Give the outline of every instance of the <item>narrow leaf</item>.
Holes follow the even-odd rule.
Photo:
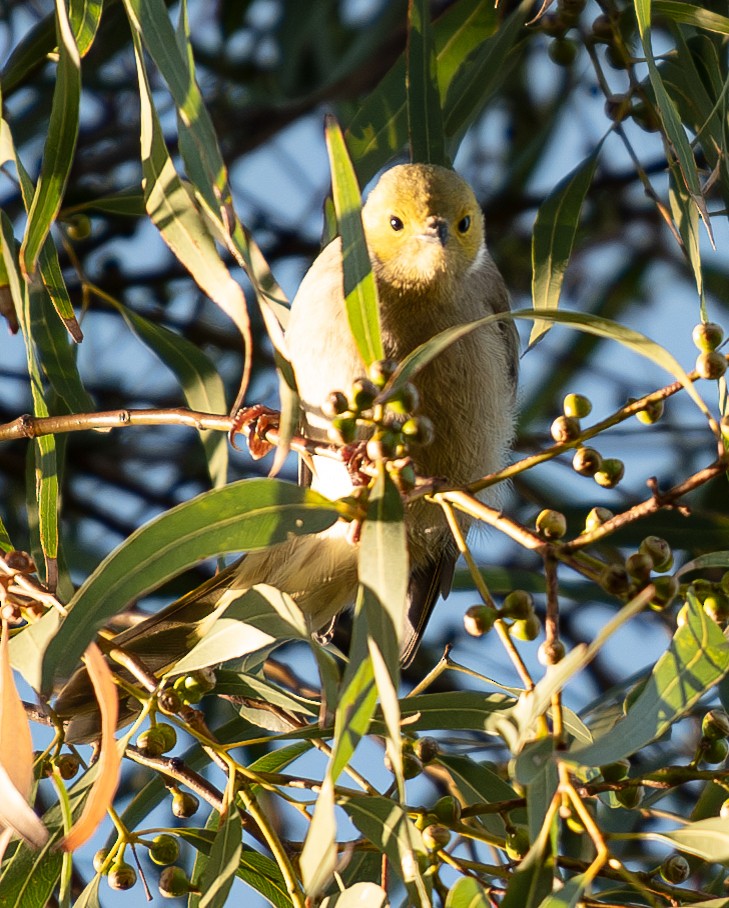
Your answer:
[[[78,591],[69,605],[70,612],[48,646],[43,663],[43,687],[50,691],[55,676],[72,667],[95,634],[97,628],[128,604],[188,567],[206,558],[232,552],[262,549],[295,535],[323,531],[339,517],[335,505],[311,490],[275,480],[255,479],[242,481],[203,494],[170,510],[137,530],[101,563]],[[33,626],[33,631],[47,620],[45,616]]]
[[[723,863],[729,861],[729,830],[725,818],[711,817],[681,827],[675,830],[660,833],[647,831],[642,837],[668,844],[673,847],[711,863],[719,862]]]
[[[584,766],[600,766],[629,756],[664,734],[676,720],[687,713],[729,670],[729,644],[715,623],[705,613],[694,596],[690,592],[687,623],[678,628],[668,649],[656,663],[645,687],[627,714],[609,733],[597,738],[591,746],[572,749],[569,753],[569,759]]]
[[[652,0],[653,14],[663,16],[676,22],[693,26],[720,34],[729,35],[729,18],[716,12],[695,5],[674,0]]]
[[[313,903],[329,883],[337,863],[337,826],[335,818],[334,784],[328,771],[318,795],[312,819],[301,854],[300,863],[303,882],[307,899]]]
[[[488,896],[485,888],[474,877],[460,877],[449,891],[445,904],[445,908],[491,908],[492,902]]]
[[[73,161],[78,133],[81,84],[80,73],[80,58],[63,0],[56,0],[56,24],[59,55],[53,99],[40,175],[26,225],[25,235],[21,248],[21,265],[25,274],[32,274],[35,270],[38,256],[62,203],[63,195]]]
[[[342,240],[343,275],[345,303],[350,329],[364,363],[368,365],[372,362],[383,358],[384,350],[381,337],[377,291],[361,220],[361,195],[340,127],[333,118],[328,117],[326,127],[326,138],[332,177],[332,189],[334,204]]]
[[[570,258],[577,230],[581,208],[594,174],[602,143],[600,143],[593,153],[557,184],[539,208],[533,229],[532,242],[532,297],[534,309],[557,309],[565,272]],[[550,328],[552,323],[535,320],[528,344],[534,345]]]
[[[430,4],[425,0],[409,0],[408,9],[407,71],[406,82],[409,142],[412,161],[438,164],[444,166],[449,165],[444,142],[443,124],[438,83],[437,63],[430,25]]]
[[[202,894],[198,902],[199,908],[222,908],[225,904],[239,866],[242,849],[242,827],[240,814],[235,805],[230,805],[227,813],[221,820],[215,835],[207,863],[199,883]]]

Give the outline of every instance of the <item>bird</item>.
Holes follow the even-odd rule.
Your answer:
[[[441,331],[510,309],[509,292],[486,246],[483,212],[470,185],[453,170],[433,163],[397,164],[381,174],[362,207],[362,222],[378,296],[382,341],[386,357],[398,362]],[[411,448],[416,473],[461,486],[504,467],[514,434],[518,372],[518,336],[513,321],[506,316],[466,334],[427,364],[413,380],[419,396],[419,413],[430,419],[435,436],[431,444]],[[146,638],[145,662],[154,672],[171,659],[165,633],[179,643],[179,628],[202,612],[213,610],[222,593],[264,583],[288,593],[300,607],[312,632],[320,631],[355,600],[357,589],[357,542],[343,519],[321,533],[299,536],[246,555],[184,597],[114,638],[122,648]],[[367,371],[349,327],[344,301],[341,237],[335,238],[321,251],[303,278],[291,306],[284,339],[301,400],[300,425],[303,436],[315,440],[327,440],[326,400],[334,390],[346,390]],[[419,498],[406,506],[404,518],[409,558],[406,625],[401,646],[401,664],[411,663],[437,599],[449,592],[459,551],[441,508]],[[314,489],[332,499],[352,494],[352,475],[342,463],[316,455],[301,473]],[[492,486],[479,496],[490,504],[499,505],[499,491]],[[75,711],[72,689],[61,703],[61,713]],[[159,635],[159,658],[153,656],[148,637]],[[462,530],[467,532],[470,518],[459,516]]]

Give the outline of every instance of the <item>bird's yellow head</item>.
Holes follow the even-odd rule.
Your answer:
[[[482,212],[472,190],[464,180],[453,171],[436,165],[408,164],[394,167],[383,174],[371,192],[363,209],[363,223],[375,271],[380,281],[401,292],[425,293],[434,287],[456,280],[479,261],[484,249],[484,224]]]

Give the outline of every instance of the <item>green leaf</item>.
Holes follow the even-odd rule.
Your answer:
[[[342,241],[343,279],[346,311],[351,332],[363,361],[367,365],[384,357],[380,326],[377,291],[361,220],[361,198],[358,184],[339,125],[329,116],[326,123],[326,138],[331,167],[333,200]]]
[[[199,899],[192,897],[190,905],[196,908],[223,908],[238,869],[242,850],[242,827],[240,813],[234,805],[230,805],[227,813],[222,819],[215,834],[210,853],[199,883],[202,894]]]
[[[170,510],[137,530],[120,546],[106,557],[78,591],[69,605],[70,612],[44,654],[42,687],[50,691],[55,676],[72,667],[94,637],[97,628],[128,604],[188,567],[206,558],[226,553],[262,549],[295,535],[319,532],[332,525],[338,517],[336,505],[310,490],[275,480],[255,479],[242,481],[203,494]],[[34,627],[42,625],[43,618]]]
[[[695,856],[710,863],[724,863],[729,861],[729,829],[725,819],[720,817],[711,817],[678,828],[667,832],[657,832],[647,831],[641,834],[642,839],[649,839],[667,844],[681,851]]]
[[[617,342],[659,365],[680,381],[686,391],[702,412],[710,419],[711,414],[684,370],[677,361],[666,349],[639,332],[613,321],[587,313],[581,313],[564,310],[543,309],[537,314],[532,310],[516,310],[509,313],[496,313],[466,324],[444,330],[417,348],[404,359],[384,390],[387,395],[400,389],[438,355],[461,338],[480,327],[508,318],[530,320],[541,319],[559,323],[580,331]]]
[[[38,256],[62,203],[63,196],[73,161],[78,133],[81,84],[80,73],[80,59],[63,0],[56,0],[56,23],[59,54],[52,105],[40,174],[32,204],[30,208],[20,255],[21,267],[28,276],[35,271]]]
[[[576,235],[581,208],[593,177],[602,145],[601,142],[593,153],[583,161],[554,187],[540,207],[534,225],[532,239],[532,296],[534,309],[538,312],[542,308],[557,309],[565,271],[569,261]],[[550,328],[552,323],[535,320],[528,344],[534,345]]]
[[[190,672],[216,665],[291,639],[308,641],[309,635],[306,621],[301,610],[289,596],[274,588],[263,584],[257,584],[241,596],[240,591],[231,591],[228,596],[225,592],[215,604],[215,617],[211,615],[211,622],[197,643],[169,667],[165,674],[172,675]]]
[[[301,853],[300,860],[301,874],[308,902],[315,903],[320,894],[328,885],[337,864],[337,827],[335,815],[335,797],[331,769],[328,769],[317,798],[312,818]]]
[[[492,902],[488,896],[485,888],[474,877],[460,877],[448,892],[444,908],[491,908]]]
[[[443,124],[438,83],[437,63],[430,25],[430,4],[425,0],[408,0],[408,37],[406,54],[407,64],[406,82],[409,142],[412,161],[450,166],[444,142]]]
[[[566,756],[570,761],[586,766],[599,766],[627,757],[663,735],[674,722],[691,710],[701,697],[729,672],[729,644],[715,623],[706,615],[693,594],[688,593],[689,609],[686,623],[679,627],[668,649],[656,663],[645,687],[623,720],[617,723],[609,733],[597,738],[591,746],[571,749]]]
[[[516,791],[487,766],[477,762],[468,757],[454,754],[440,754],[438,760],[449,772],[465,806],[470,806],[481,803],[488,804],[510,801],[519,797]],[[495,835],[504,836],[506,831],[501,814],[484,812],[478,815],[479,820],[486,830]]]
[[[418,869],[418,855],[424,858],[425,852],[420,833],[401,806],[386,798],[370,795],[344,797],[338,801],[357,828],[379,851],[387,856],[394,871],[406,884],[415,904],[428,904],[429,900],[423,889],[424,884]]]
[[[161,325],[156,325],[123,305],[113,303],[132,330],[174,374],[180,383],[187,403],[191,409],[205,412],[222,414],[227,411],[223,381],[207,355],[187,339]],[[224,433],[200,430],[199,434],[205,453],[210,477],[214,487],[221,487],[227,479],[228,459],[227,439]]]
[[[690,144],[675,104],[667,92],[653,54],[651,35],[651,0],[634,0],[639,30],[648,69],[649,79],[655,95],[656,103],[665,131],[665,138],[670,151],[675,157],[688,193],[704,221],[709,237],[713,240],[709,216],[700,183],[696,161]]]
[[[15,240],[10,222],[5,213],[0,211],[0,248],[6,269],[6,274],[25,343],[27,364],[35,415],[41,417],[49,416],[49,411],[43,392],[43,381],[33,341],[33,330],[31,312],[31,290],[28,282],[22,279],[15,265]],[[35,494],[38,510],[40,540],[44,556],[50,560],[58,557],[58,480],[55,437],[51,434],[34,439],[33,448],[35,456],[35,482],[28,489],[29,494]]]
[[[69,16],[70,22],[78,48],[81,57],[85,56],[92,45],[98,29],[103,8],[103,0],[69,0]]]
[[[675,0],[652,0],[653,14],[668,18],[675,22],[690,25],[720,34],[729,35],[729,18],[720,14],[693,4],[686,3]]]
[[[116,216],[142,217],[146,212],[144,198],[136,186],[107,196],[101,196],[63,209],[61,214],[67,217],[79,212],[96,211]]]
[[[30,334],[43,369],[50,385],[55,393],[60,397],[70,413],[92,412],[96,407],[93,400],[82,384],[77,365],[75,348],[69,341],[66,331],[50,306],[48,296],[41,287],[35,284],[30,287],[29,302]],[[49,244],[46,242],[41,253],[41,269]]]
[[[217,250],[203,218],[196,207],[191,193],[178,175],[166,147],[162,130],[153,104],[138,35],[133,31],[140,93],[142,130],[141,134],[142,156],[146,208],[151,219],[174,254],[188,270],[198,285],[231,319],[244,337],[248,330],[248,318],[244,295],[240,286],[232,277]]]
[[[401,714],[409,729],[421,731],[436,729],[469,730],[486,731],[492,723],[494,714],[502,713],[511,709],[515,701],[514,697],[499,693],[483,693],[475,691],[450,691],[448,692],[422,694],[402,699],[400,703]]]
[[[503,77],[505,71],[504,60],[523,23],[526,5],[514,13],[495,37],[490,38],[499,22],[495,6],[482,0],[459,0],[434,22],[432,30],[435,45],[440,96],[445,132],[452,155],[457,140],[478,114]],[[360,107],[347,128],[347,142],[363,182],[367,181],[384,165],[402,150],[408,140],[407,96],[405,89],[406,62],[403,54]]]

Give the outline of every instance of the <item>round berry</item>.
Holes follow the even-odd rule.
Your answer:
[[[470,607],[464,615],[464,626],[467,633],[477,637],[482,636],[490,630],[498,616],[496,609],[491,606],[483,604],[478,604]]]
[[[543,641],[538,650],[537,657],[540,663],[545,666],[556,664],[564,659],[566,652],[564,644],[561,640],[555,640],[549,643]]]
[[[564,515],[560,512],[550,509],[543,509],[536,518],[535,525],[538,533],[548,539],[557,539],[561,538],[565,535],[567,527]]]
[[[195,796],[188,792],[174,791],[172,801],[172,813],[179,818],[188,818],[194,815],[199,807],[199,799]]]
[[[422,833],[423,843],[429,851],[437,851],[447,846],[450,840],[451,834],[448,828],[439,824],[431,824],[424,829]]]
[[[437,739],[430,736],[423,736],[414,742],[413,751],[423,764],[431,763],[437,757],[440,752],[440,747]]]
[[[640,583],[645,583],[650,577],[651,572],[653,568],[653,562],[649,555],[638,552],[629,556],[626,560],[626,569],[630,577],[636,580]]]
[[[696,360],[695,368],[700,378],[711,380],[716,380],[722,377],[726,371],[727,365],[726,357],[717,351],[713,350],[700,353]]]
[[[368,368],[368,377],[378,388],[382,388],[392,376],[397,368],[397,361],[390,359],[385,359],[372,362]]]
[[[673,567],[673,554],[669,545],[664,539],[656,536],[648,536],[643,539],[639,546],[639,552],[643,553],[651,558],[655,570],[660,573],[664,573]]]
[[[682,854],[674,853],[663,861],[660,867],[660,874],[664,881],[672,885],[677,885],[685,882],[688,878],[690,874],[690,866],[688,861]]]
[[[529,833],[525,826],[518,826],[507,832],[505,844],[505,849],[508,856],[511,860],[520,860],[528,851],[530,846]]]
[[[645,791],[643,786],[632,786],[623,789],[617,790],[615,796],[618,802],[624,807],[629,809],[633,809],[639,806],[644,799]]]
[[[628,777],[630,766],[628,759],[622,759],[617,761],[601,766],[600,771],[605,782],[608,783],[616,783],[621,781]]]
[[[518,639],[527,642],[535,640],[541,631],[541,625],[537,616],[533,613],[530,617],[524,620],[517,620],[511,625],[510,634]]]
[[[191,886],[184,869],[178,866],[171,866],[164,869],[160,874],[158,886],[161,895],[166,898],[180,898],[190,892]]]
[[[598,451],[590,447],[584,446],[578,448],[574,455],[572,463],[573,468],[579,475],[593,476],[602,467],[602,458]]]
[[[178,859],[180,852],[179,844],[176,838],[166,833],[162,833],[155,836],[149,847],[149,857],[157,865],[164,866],[172,864]]]
[[[603,507],[594,507],[588,514],[585,520],[585,531],[590,532],[598,528],[616,515],[610,510]]]
[[[721,326],[712,322],[703,322],[696,325],[692,332],[692,339],[696,347],[703,352],[707,352],[715,350],[721,343],[723,339],[723,330]]]
[[[602,587],[609,593],[619,596],[623,595],[628,591],[630,584],[629,576],[624,565],[615,563],[611,563],[604,566],[601,572],[599,581]]]
[[[722,709],[715,708],[709,711],[704,715],[702,722],[702,736],[710,741],[729,738],[729,715]]]
[[[447,795],[440,798],[435,804],[432,809],[432,813],[437,817],[440,822],[447,826],[451,826],[460,821],[462,810],[461,802],[455,797],[451,795]]]
[[[534,603],[532,595],[528,592],[524,590],[514,590],[508,594],[505,598],[500,612],[501,616],[519,620],[525,620],[533,613],[534,607]]]
[[[343,392],[339,391],[334,391],[329,394],[322,405],[322,413],[328,419],[332,419],[348,410],[348,406],[347,399]]]
[[[592,403],[586,396],[575,393],[571,393],[565,396],[563,403],[563,412],[566,417],[581,419],[586,417],[592,412]]]
[[[616,458],[604,458],[600,469],[594,474],[594,478],[597,483],[603,487],[608,488],[612,488],[616,486],[624,476],[624,463],[620,460]]]
[[[135,885],[137,878],[137,873],[133,867],[121,859],[113,864],[107,875],[107,881],[110,888],[120,891],[127,891]]]
[[[657,400],[649,401],[646,405],[644,409],[636,412],[635,416],[640,422],[646,425],[651,425],[657,422],[662,416],[664,412],[664,401],[659,399]]]
[[[555,418],[550,428],[550,432],[555,442],[560,443],[566,443],[574,440],[580,436],[580,427],[579,420],[565,415]]]

